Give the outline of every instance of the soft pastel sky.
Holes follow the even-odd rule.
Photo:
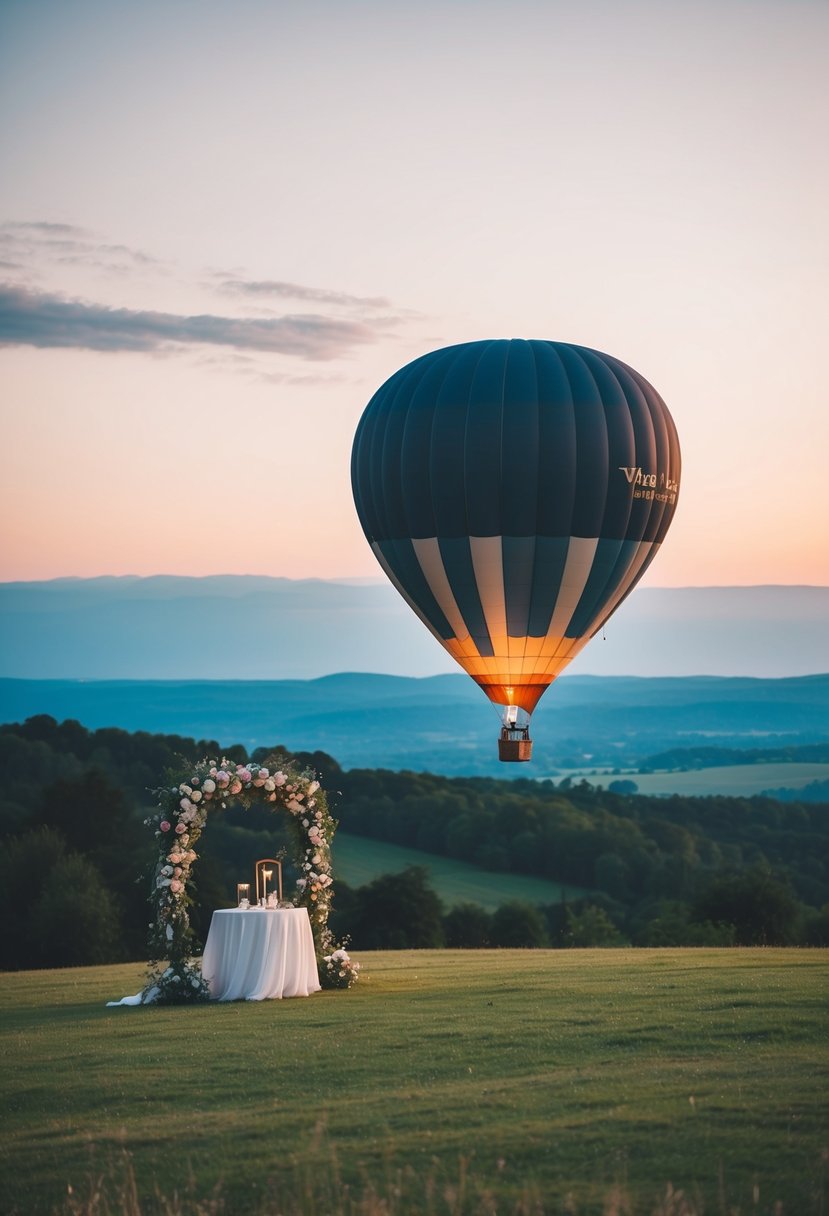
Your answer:
[[[829,413],[823,379],[829,316],[828,4],[823,0],[293,0],[4,0],[0,6],[0,280],[3,474],[0,492],[0,580],[69,575],[232,572],[326,578],[378,575],[351,506],[349,455],[355,424],[374,389],[402,363],[434,347],[485,337],[541,337],[592,345],[632,364],[660,390],[677,420],[684,456],[681,500],[672,533],[646,579],[652,586],[829,582]]]

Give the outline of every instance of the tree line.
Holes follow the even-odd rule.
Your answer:
[[[378,878],[355,891],[338,882],[332,926],[338,936],[349,935],[354,949],[426,947],[763,944],[829,944],[829,817],[826,804],[779,803],[769,798],[649,798],[616,793],[580,783],[563,789],[552,782],[441,777],[420,773],[341,769],[333,758],[319,752],[297,754],[298,762],[319,772],[343,831],[470,862],[489,870],[542,876],[588,893],[545,908],[511,901],[492,913],[474,904],[445,908],[419,866]],[[149,879],[155,849],[143,819],[164,776],[207,754],[259,760],[274,749],[219,748],[217,742],[109,728],[95,731],[43,715],[0,727],[0,900],[7,931],[0,946],[0,966],[6,969],[118,961],[145,958]],[[200,844],[194,926],[203,941],[213,909],[230,904],[237,877],[256,856],[274,856],[282,843],[281,818],[264,808],[232,809],[213,819]]]

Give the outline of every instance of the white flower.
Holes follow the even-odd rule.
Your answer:
[[[202,798],[202,794],[199,790],[195,790],[191,795],[191,801],[195,803],[199,802]]]
[[[216,788],[216,782],[208,778],[204,781],[203,785],[203,789],[205,793],[213,793]]]
[[[302,826],[307,829],[310,825],[309,820],[303,818],[302,822]]]
[[[268,792],[274,792],[276,787],[273,779],[269,778],[264,781],[264,789]]]
[[[189,785],[182,783],[179,787],[179,793],[186,797],[190,797],[192,795],[193,791]]]

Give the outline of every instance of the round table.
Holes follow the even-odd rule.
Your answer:
[[[285,997],[307,996],[320,989],[313,937],[307,910],[303,908],[275,909],[255,908],[244,910],[236,909],[214,911],[202,961],[202,974],[209,984],[211,999],[220,1001],[277,999]]]

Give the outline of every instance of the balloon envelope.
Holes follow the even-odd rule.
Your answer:
[[[381,567],[426,626],[495,703],[532,711],[543,692],[629,593],[657,553],[675,512],[680,478],[680,454],[675,425],[660,395],[642,376],[617,359],[580,345],[515,339],[472,342],[430,352],[399,370],[373,395],[358,425],[352,452],[352,484],[358,516]]]

